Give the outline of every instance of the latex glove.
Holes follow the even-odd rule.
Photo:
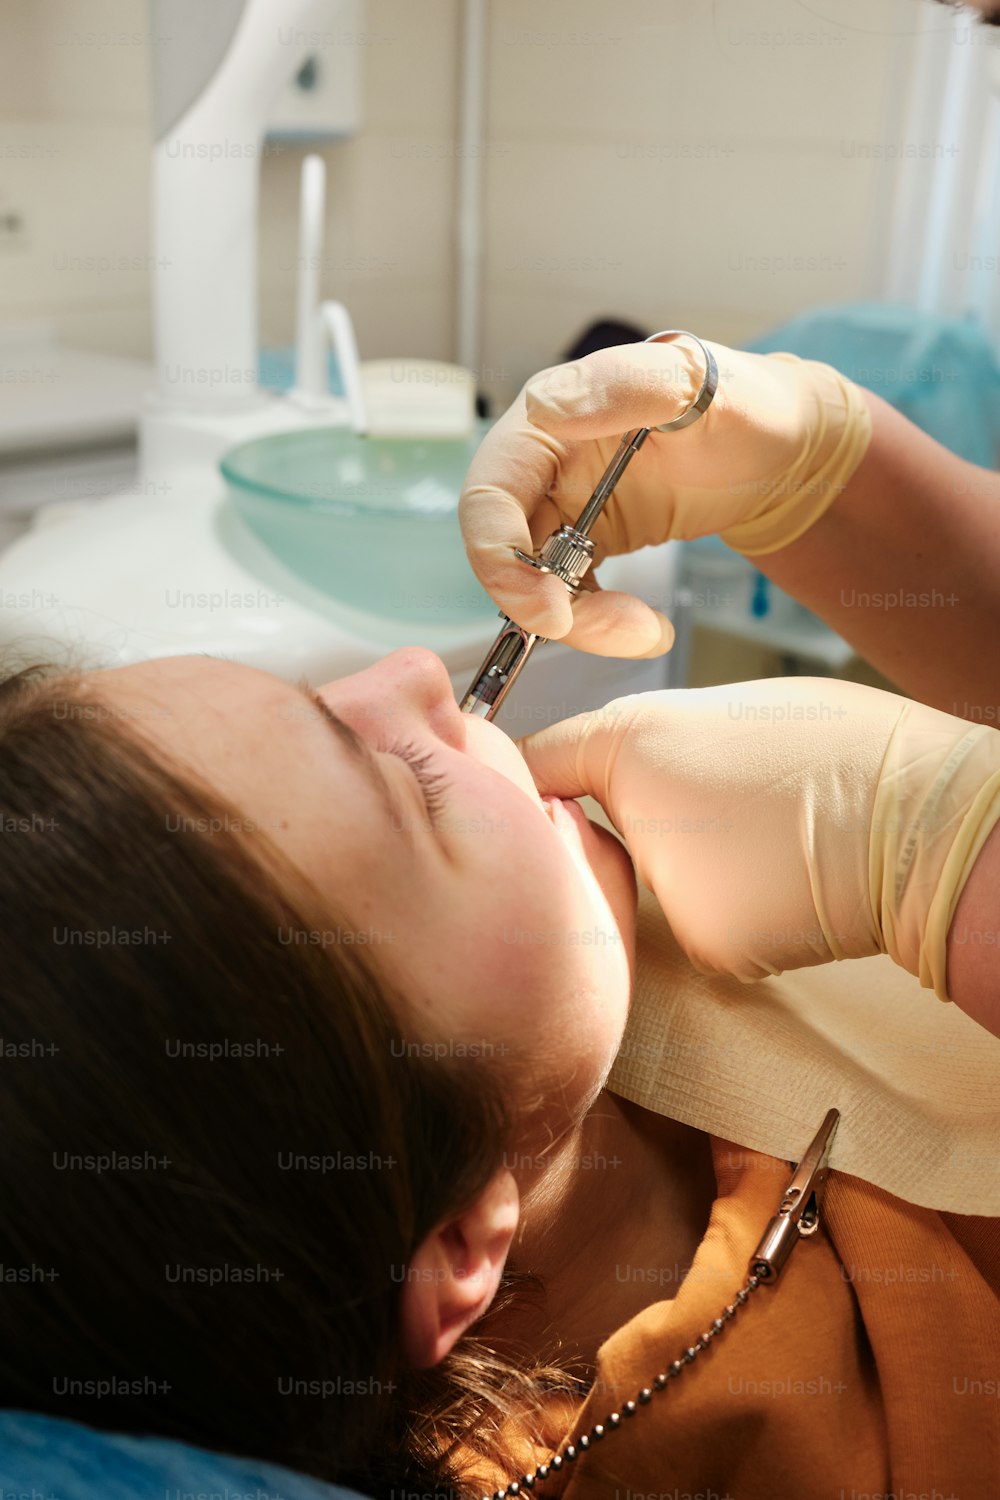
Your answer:
[[[469,469],[458,511],[468,558],[478,579],[502,609],[523,627],[599,655],[638,657],[658,656],[672,644],[673,628],[665,615],[626,593],[584,592],[572,606],[565,585],[514,558],[514,547],[533,553],[560,523],[575,522],[626,430],[668,422],[690,405],[702,382],[705,361],[696,344],[688,338],[664,344],[637,343],[608,349],[537,374],[486,436]],[[717,394],[707,411],[691,426],[669,433],[651,432],[591,531],[597,566],[603,558],[676,538],[688,539],[718,533],[726,543],[751,557],[780,549],[798,537],[824,512],[855,471],[871,439],[871,416],[860,389],[828,366],[786,354],[755,355],[708,343],[720,368]]]
[[[886,692],[832,679],[793,678],[632,695],[539,731],[517,742],[540,792],[570,798],[589,793],[597,799],[627,843],[641,880],[654,892],[680,943],[696,967],[749,980],[816,963],[885,952],[946,1000],[946,940],[956,904],[979,851],[1000,814],[1000,734]]]

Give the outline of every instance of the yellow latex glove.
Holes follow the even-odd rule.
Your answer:
[[[592,574],[574,606],[563,583],[515,559],[515,546],[531,554],[562,522],[575,522],[626,430],[665,423],[684,412],[700,389],[705,359],[692,339],[663,344],[637,343],[601,351],[535,375],[485,438],[468,472],[458,511],[468,558],[477,577],[499,606],[523,627],[599,655],[649,658],[670,648],[674,633],[667,617],[629,594],[600,591]],[[595,545],[595,567],[606,556],[632,552],[642,546],[718,533],[727,544],[751,557],[778,550],[796,539],[826,510],[853,474],[871,441],[871,418],[860,389],[828,366],[787,354],[755,355],[709,343],[720,372],[713,404],[693,425],[673,432],[650,434],[590,533]]]
[[[749,980],[827,961],[885,952],[946,1000],[946,940],[956,904],[977,856],[1000,813],[1000,734],[886,692],[832,679],[795,678],[632,695],[542,730],[518,742],[541,793],[595,796],[626,841],[641,879],[654,892],[681,945],[697,968]]]

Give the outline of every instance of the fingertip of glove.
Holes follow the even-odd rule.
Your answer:
[[[527,419],[532,425],[546,427],[579,415],[580,399],[584,384],[578,363],[568,363],[543,372],[529,381],[525,388],[525,408]]]
[[[654,659],[668,652],[675,642],[675,629],[670,619],[657,610],[648,607],[641,623],[612,623],[614,596],[594,595],[594,604],[585,611],[581,608],[574,619],[574,629],[568,633],[567,643],[578,649],[605,656],[637,660]]]
[[[659,628],[659,636],[654,646],[643,653],[644,657],[653,658],[663,655],[670,651],[674,644],[676,637],[676,632],[672,622],[667,616],[657,611],[653,611],[654,619]]]

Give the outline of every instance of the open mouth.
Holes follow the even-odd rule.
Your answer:
[[[577,799],[562,799],[549,794],[541,796],[542,803],[555,826],[571,824],[579,828],[591,825]]]

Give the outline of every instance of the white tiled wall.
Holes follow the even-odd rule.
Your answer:
[[[362,47],[364,128],[355,139],[321,149],[327,165],[328,218],[323,273],[323,294],[346,301],[353,316],[363,359],[399,354],[449,359],[454,355],[454,227],[455,144],[461,8],[459,0],[367,0],[364,36],[372,39]],[[261,261],[263,337],[272,344],[292,341],[297,177],[304,150],[292,148],[264,157]]]
[[[806,306],[867,295],[879,289],[867,247],[884,178],[880,162],[846,154],[850,139],[882,140],[912,39],[893,30],[899,9],[894,0],[815,6],[792,0],[717,0],[711,5],[678,0],[634,0],[612,7],[595,0],[539,7],[530,0],[507,0],[493,7],[486,325],[490,355],[517,380],[566,344],[595,313],[618,314],[647,327],[686,325],[725,342],[738,342]]]
[[[148,189],[149,31],[142,0],[3,0],[0,21],[0,214],[17,213],[24,228],[13,241],[0,233],[0,319],[50,319],[69,343],[110,352],[143,355],[149,352],[149,228]]]
[[[926,0],[841,0],[826,6],[781,0],[492,0],[487,78],[482,309],[483,384],[505,399],[531,370],[551,361],[595,316],[622,316],[645,326],[687,325],[721,341],[737,342],[810,305],[879,294],[882,268],[874,251],[894,175],[881,150],[893,136],[915,31],[936,18]],[[24,215],[19,243],[0,244],[0,317],[51,317],[70,342],[115,352],[149,354],[148,238],[149,22],[143,0],[3,0],[0,21],[0,212]],[[353,141],[324,146],[330,199],[322,291],[349,302],[363,355],[454,356],[454,218],[461,0],[369,0],[362,49],[364,129]],[[285,146],[262,159],[261,332],[266,343],[288,342],[292,333],[297,177],[303,149]]]

